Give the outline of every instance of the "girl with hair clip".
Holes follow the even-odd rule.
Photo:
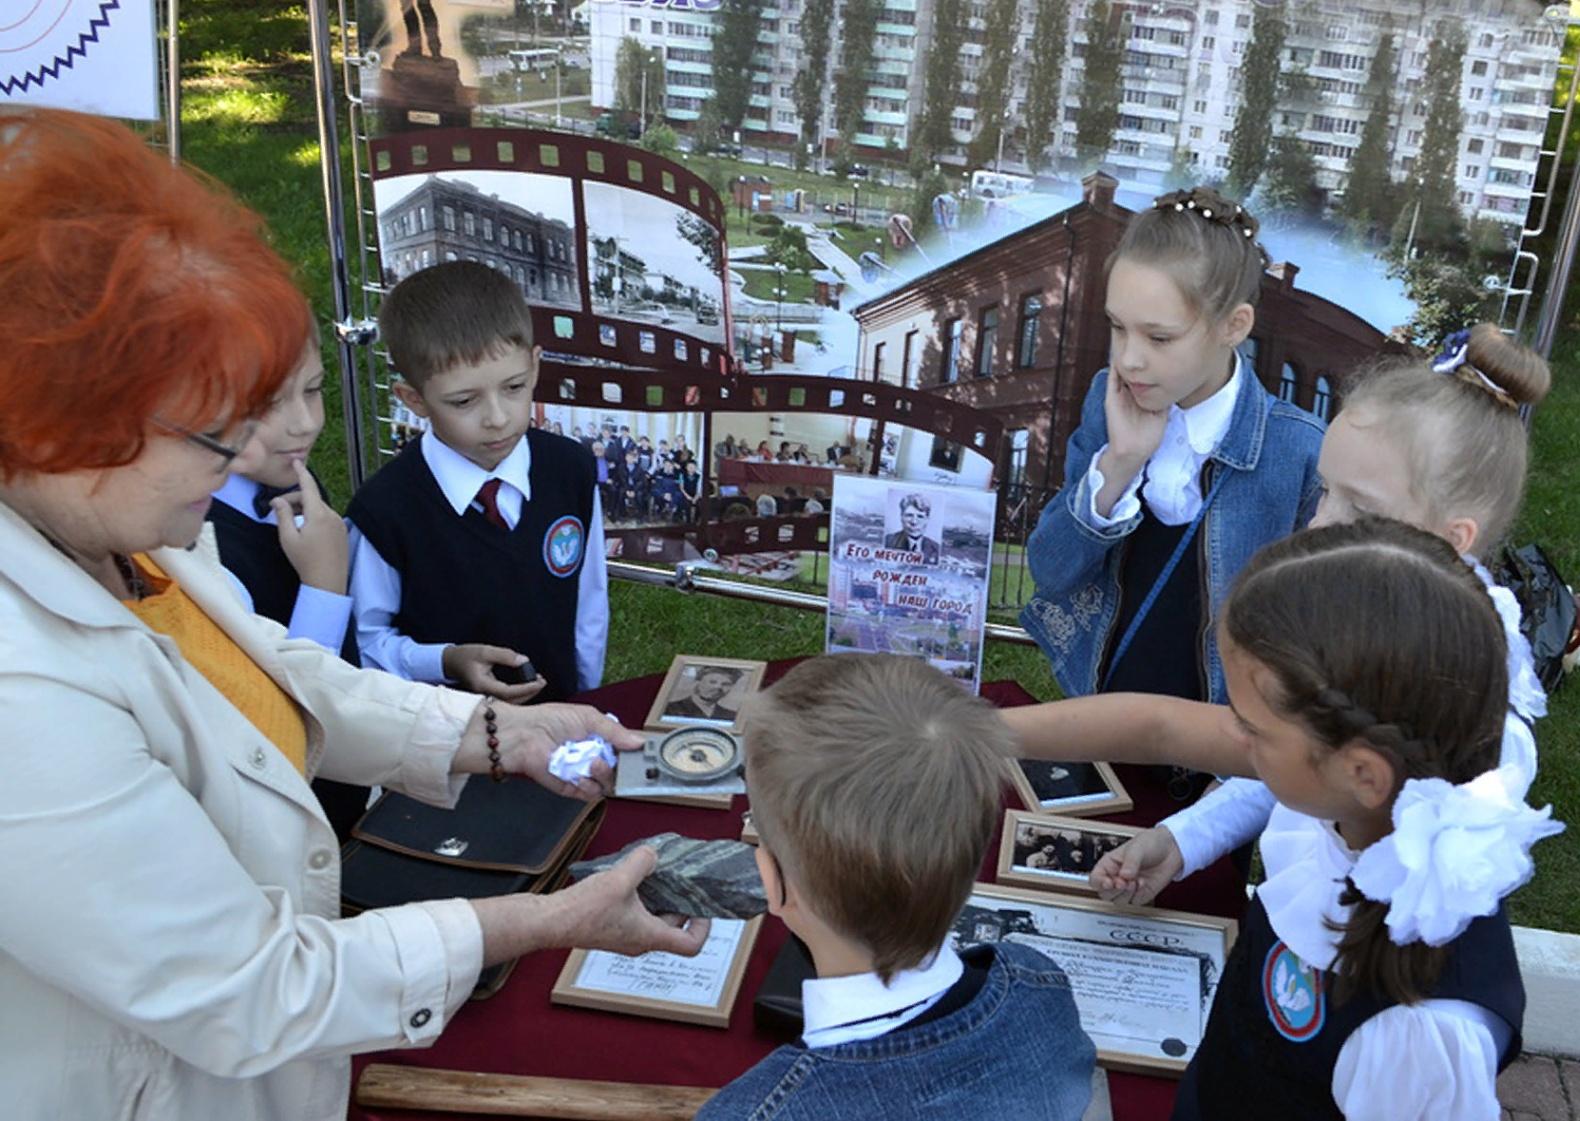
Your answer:
[[[1527,433],[1518,407],[1540,403],[1549,388],[1550,373],[1545,360],[1485,322],[1451,337],[1436,360],[1388,360],[1358,375],[1324,440],[1318,465],[1324,491],[1312,526],[1335,524],[1372,514],[1394,518],[1436,534],[1455,548],[1488,589],[1504,627],[1509,691],[1501,760],[1523,775],[1522,797],[1535,777],[1537,750],[1530,725],[1547,713],[1546,698],[1533,666],[1529,644],[1520,630],[1520,609],[1512,593],[1496,584],[1481,560],[1501,544],[1521,505],[1528,458]],[[1260,834],[1275,798],[1259,781],[1236,777],[1116,850],[1112,859],[1137,886],[1131,901],[1148,902],[1170,882],[1200,870]],[[1125,712],[1094,713],[1081,744],[1099,758],[1109,758],[1104,743],[1122,751],[1126,743],[1153,742],[1169,753],[1191,754],[1217,733],[1220,718],[1204,707],[1201,711],[1130,704]],[[1079,715],[1068,702],[1017,711],[1010,719],[1032,755],[1068,737],[1064,722]],[[1160,730],[1151,739],[1132,722],[1155,722]]]
[[[1108,263],[1106,310],[1110,326],[1110,365],[1093,379],[1078,428],[1067,445],[1064,486],[1045,509],[1026,551],[1037,591],[1020,618],[1045,653],[1066,696],[1125,690],[1221,703],[1225,694],[1223,671],[1210,622],[1236,574],[1258,548],[1305,525],[1318,500],[1316,463],[1323,422],[1268,393],[1236,348],[1251,334],[1267,256],[1256,240],[1258,222],[1243,208],[1206,187],[1166,194],[1133,218]],[[1189,798],[1193,785],[1180,774],[1169,785],[1177,798]]]
[[[1241,575],[1222,614],[1220,636],[1233,715],[1225,754],[1238,754],[1278,799],[1261,842],[1266,871],[1228,962],[1199,1048],[1178,1089],[1175,1121],[1213,1118],[1265,1117],[1461,1121],[1498,1118],[1495,1075],[1519,1053],[1524,994],[1503,899],[1531,877],[1530,846],[1563,827],[1525,804],[1526,775],[1518,764],[1499,764],[1508,686],[1503,628],[1484,586],[1443,539],[1398,522],[1370,519],[1313,529],[1263,549]],[[1110,896],[1128,887],[1106,857],[1092,877]]]

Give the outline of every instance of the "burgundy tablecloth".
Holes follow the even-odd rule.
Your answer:
[[[501,991],[490,999],[466,1004],[431,1049],[382,1052],[357,1058],[356,1075],[371,1061],[470,1071],[714,1087],[730,1081],[771,1051],[778,1041],[754,1029],[751,1003],[787,932],[773,916],[766,916],[727,1030],[552,1005],[548,998],[569,951],[544,952],[523,958]],[[590,857],[616,851],[631,841],[668,830],[703,839],[738,837],[745,800],[737,796],[729,812],[612,799],[598,833],[587,850]],[[1163,893],[1158,905],[1239,918],[1246,900],[1235,873],[1224,861]],[[1110,1072],[1109,1083],[1115,1121],[1164,1121],[1172,1106],[1174,1084],[1171,1080]],[[581,698],[638,727],[662,682],[657,675],[606,686]],[[1113,820],[1149,825],[1176,808],[1160,784],[1138,768],[1125,776],[1137,809]],[[390,1110],[364,1110],[352,1103],[351,1121],[483,1121],[481,1115],[443,1114]],[[1002,706],[1030,703],[1033,699],[1013,681],[984,684],[983,695]],[[998,848],[990,844],[982,878],[992,880]],[[794,663],[786,661],[770,666],[769,683]]]

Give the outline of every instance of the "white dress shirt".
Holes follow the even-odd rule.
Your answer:
[[[399,632],[392,623],[401,603],[401,576],[352,523],[350,532],[351,558],[350,592],[356,621],[358,646],[365,666],[382,669],[408,680],[438,683],[447,681],[442,669],[442,653],[452,642],[420,643]],[[496,504],[508,527],[514,529],[521,517],[524,503],[530,500],[530,447],[525,437],[490,473],[446,445],[430,430],[422,435],[420,447],[425,462],[457,517],[464,514],[487,479],[501,479]],[[601,502],[594,488],[582,568],[578,576],[578,606],[575,631],[578,690],[594,689],[602,680],[609,620]],[[457,635],[458,642],[468,641],[467,636]]]
[[[1107,446],[1106,442],[1092,458],[1088,471],[1088,484],[1092,499],[1086,514],[1094,528],[1107,529],[1136,517],[1141,511],[1141,499],[1159,522],[1172,526],[1189,524],[1200,510],[1204,497],[1199,484],[1204,463],[1228,432],[1243,375],[1243,365],[1239,352],[1234,352],[1232,373],[1226,384],[1206,400],[1188,408],[1170,405],[1161,444],[1139,473],[1130,481],[1105,518],[1096,508],[1097,496],[1107,481],[1098,467]]]
[[[310,639],[334,653],[340,653],[352,609],[351,597],[300,583],[287,630],[288,637]],[[232,474],[220,489],[213,493],[213,498],[256,522],[273,526],[279,524],[272,509],[259,519],[254,508],[254,499],[261,486],[249,478]],[[256,610],[251,593],[237,577],[227,569],[226,573],[248,611]]]
[[[1497,1061],[1511,1039],[1510,1027],[1488,1009],[1467,1001],[1430,998],[1414,1004],[1395,1005],[1366,1020],[1350,1035],[1339,1052],[1331,1083],[1333,1097],[1347,1121],[1497,1121],[1501,1113],[1496,1094]],[[1303,961],[1316,969],[1330,969],[1336,959],[1339,936],[1327,923],[1345,921],[1350,910],[1338,902],[1345,880],[1360,853],[1348,847],[1333,825],[1276,805],[1261,839],[1261,854],[1268,879],[1256,889],[1275,933]]]
[[[891,1031],[916,1018],[933,1006],[962,976],[965,969],[957,953],[946,943],[919,967],[894,973],[886,986],[876,972],[802,981],[802,997],[804,1021],[803,1042],[811,1049],[875,1038]]]

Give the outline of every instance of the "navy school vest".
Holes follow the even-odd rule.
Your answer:
[[[512,531],[492,526],[474,505],[457,518],[422,456],[420,442],[415,440],[364,484],[348,508],[350,519],[401,578],[401,602],[393,624],[401,633],[421,643],[481,643],[507,647],[526,655],[548,684],[537,700],[558,700],[577,692],[576,639],[579,579],[587,547],[595,480],[591,453],[568,438],[534,429],[528,431],[531,497]]]
[[[211,503],[207,518],[213,523],[221,562],[242,584],[252,597],[255,612],[285,626],[289,625],[300,587],[300,578],[279,543],[278,528],[274,525],[260,522],[216,499]],[[339,651],[341,657],[353,665],[360,665],[353,624],[348,626]]]
[[[1332,1072],[1345,1041],[1363,1022],[1397,1002],[1366,992],[1357,992],[1341,1005],[1330,998],[1335,974],[1307,968],[1275,935],[1259,896],[1248,909],[1245,924],[1228,960],[1202,1043],[1180,1083],[1172,1121],[1247,1121],[1270,1118],[1287,1121],[1343,1121],[1331,1090]],[[1431,998],[1461,1000],[1483,1006],[1508,1023],[1514,1034],[1498,1065],[1505,1067],[1520,1053],[1525,996],[1507,915],[1501,908],[1497,914],[1475,920],[1455,942]]]

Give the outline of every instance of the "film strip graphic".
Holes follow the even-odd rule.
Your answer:
[[[385,283],[393,283],[418,268],[456,258],[484,261],[517,276],[533,315],[535,334],[546,351],[680,374],[725,374],[731,367],[732,327],[725,248],[725,207],[713,188],[689,168],[641,149],[561,132],[513,128],[427,129],[370,139],[370,147]]]
[[[926,392],[885,383],[807,375],[750,375],[740,371],[720,378],[678,377],[648,371],[602,368],[547,358],[542,363],[536,396],[539,403],[609,411],[703,414],[702,473],[706,479],[717,480],[720,465],[714,454],[714,415],[735,413],[814,414],[862,418],[874,422],[868,443],[875,449],[883,446],[887,424],[896,424],[951,441],[996,463],[1004,432],[1003,423],[993,415]],[[723,556],[778,550],[827,551],[829,515],[729,516],[728,506],[739,499],[722,498],[707,489],[702,497],[700,525],[605,526],[606,540],[618,543],[611,555],[626,560],[671,563],[685,558],[687,541]],[[877,474],[880,457],[872,454],[865,473]]]
[[[1005,426],[998,418],[946,398],[890,384],[798,374],[749,375],[733,356],[724,205],[712,187],[688,168],[647,151],[601,139],[523,128],[433,128],[369,138],[384,283],[391,284],[422,267],[463,256],[505,270],[521,283],[544,354],[536,395],[538,403],[602,411],[702,415],[701,471],[706,481],[698,524],[605,525],[612,556],[668,564],[685,558],[690,548],[728,556],[768,551],[827,551],[829,515],[756,516],[747,498],[717,495],[719,464],[714,457],[714,413],[819,414],[869,419],[867,473],[877,474],[888,423],[943,438],[996,464]],[[694,292],[696,272],[680,279],[648,265],[654,260],[702,268],[718,292]],[[668,304],[647,298],[656,292],[670,296]]]

